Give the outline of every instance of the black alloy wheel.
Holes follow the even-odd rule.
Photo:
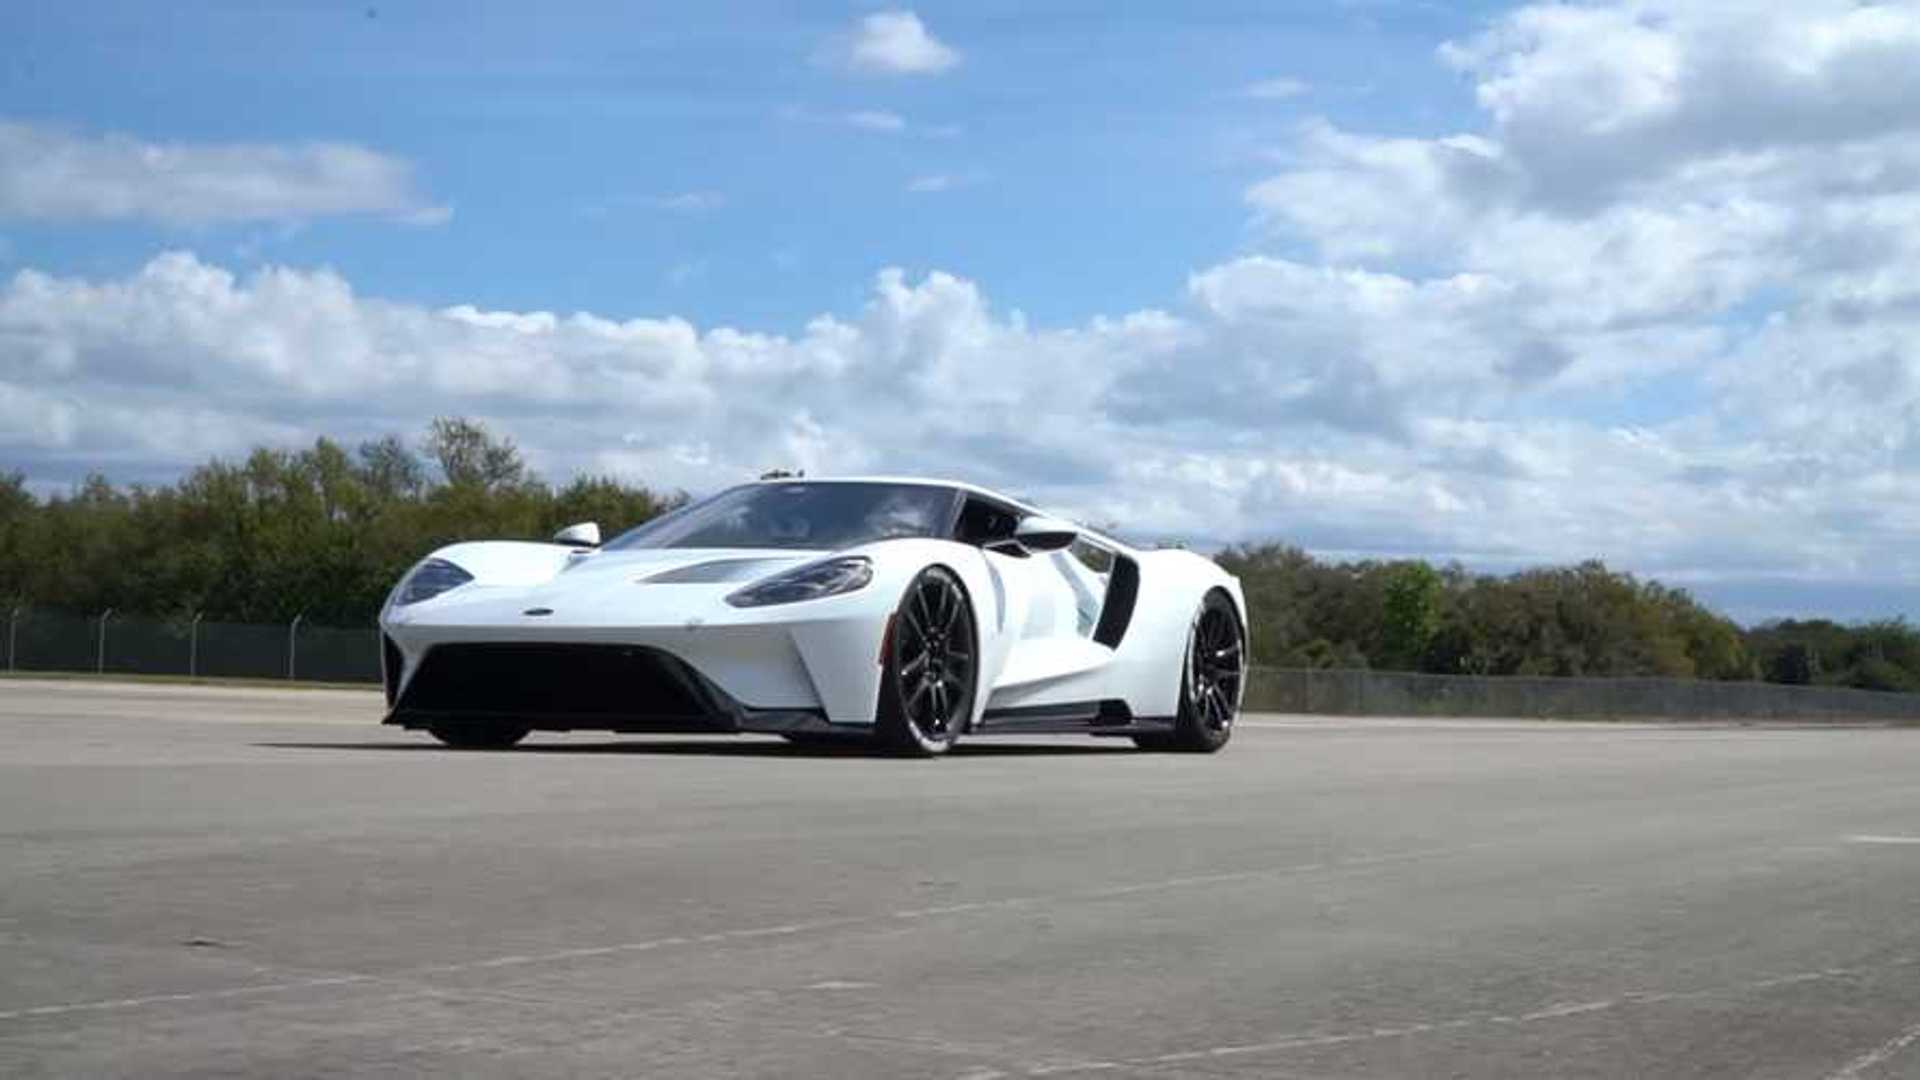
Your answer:
[[[1245,640],[1239,616],[1231,600],[1217,589],[1205,597],[1192,625],[1182,675],[1180,710],[1172,733],[1137,737],[1135,742],[1143,748],[1209,753],[1219,750],[1229,741],[1241,701],[1245,670]]]
[[[896,750],[928,757],[946,752],[970,723],[978,668],[976,632],[971,604],[956,575],[938,565],[922,571],[909,586],[893,618],[878,713],[877,734],[884,745]]]

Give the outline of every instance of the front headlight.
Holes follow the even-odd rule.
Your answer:
[[[734,607],[752,607],[790,603],[827,597],[857,590],[868,584],[873,577],[871,561],[865,557],[852,556],[825,560],[805,565],[771,576],[728,595],[725,601]]]
[[[431,558],[422,562],[404,578],[394,596],[394,606],[405,606],[432,598],[473,580],[473,575],[453,563],[442,559]]]

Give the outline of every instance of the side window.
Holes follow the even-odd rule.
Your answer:
[[[1083,637],[1092,637],[1098,625],[1115,564],[1115,552],[1082,536],[1065,550],[1053,553],[1051,559],[1072,595],[1078,633]]]
[[[977,497],[969,497],[963,507],[955,528],[955,538],[959,542],[982,546],[995,542],[1012,538],[1019,518],[1011,509]]]
[[[1115,558],[1114,551],[1081,537],[1076,539],[1068,550],[1070,555],[1105,582],[1112,571]]]

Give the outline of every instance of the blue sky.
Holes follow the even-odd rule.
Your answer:
[[[401,230],[351,220],[200,233],[129,226],[10,228],[15,260],[64,271],[111,275],[141,264],[157,245],[188,244],[235,267],[266,260],[335,266],[369,293],[424,303],[660,314],[791,329],[818,312],[857,306],[877,268],[942,269],[993,284],[1038,320],[1073,320],[1162,302],[1191,271],[1251,245],[1238,197],[1291,126],[1313,113],[1371,128],[1459,123],[1471,105],[1470,87],[1430,62],[1434,41],[1475,28],[1471,8],[1319,3],[1223,5],[1196,15],[1185,5],[1059,5],[1039,14],[1020,2],[923,6],[918,15],[964,58],[953,71],[931,79],[847,73],[818,57],[862,10],[844,5],[97,4],[31,4],[3,16],[11,57],[0,71],[0,98],[16,120],[167,142],[349,141],[413,161],[423,190],[455,211],[445,229]],[[1296,98],[1249,98],[1247,86],[1283,77],[1311,84]],[[890,113],[907,125],[897,132],[861,129],[846,117]],[[954,177],[946,192],[908,191],[916,178]],[[685,195],[712,196],[713,207],[667,205]]]
[[[547,476],[595,472],[697,492],[770,468],[944,474],[1015,489],[1088,516],[1203,545],[1279,538],[1334,556],[1417,555],[1495,569],[1590,558],[1690,586],[1742,619],[1815,611],[1870,618],[1920,607],[1920,278],[1920,3],[1633,0],[1477,5],[1351,0],[1345,3],[773,5],[18,4],[0,12],[0,463],[51,493],[96,470],[121,481],[161,481],[255,445],[418,432],[433,415],[474,415],[513,435]]]

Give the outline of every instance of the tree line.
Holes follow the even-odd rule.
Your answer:
[[[434,420],[418,449],[396,435],[363,443],[352,450],[324,437],[305,450],[257,448],[241,463],[206,463],[172,485],[118,487],[95,475],[67,495],[36,499],[20,474],[0,475],[0,601],[94,613],[109,607],[163,617],[203,612],[210,619],[243,622],[284,622],[303,612],[310,623],[347,626],[371,623],[393,583],[428,550],[457,540],[490,537],[544,538],[565,525],[591,519],[612,527],[644,521],[685,499],[605,477],[582,477],[558,487],[531,473],[515,445],[471,420]]]
[[[1665,677],[1833,685],[1879,690],[1920,691],[1920,631],[1897,619],[1846,626],[1829,620],[1782,620],[1746,629],[1702,604],[1686,591],[1610,569],[1598,561],[1495,575],[1413,561],[1322,561],[1293,546],[1271,544],[1230,548],[1217,561],[1241,578],[1247,594],[1256,652],[1261,662],[1287,667],[1386,669],[1451,674],[1581,677]]]
[[[349,448],[325,438],[302,450],[257,448],[243,462],[208,462],[173,484],[120,487],[94,475],[69,494],[37,499],[20,473],[0,474],[0,602],[79,612],[119,611],[244,622],[284,622],[303,612],[312,624],[364,625],[373,619],[392,584],[422,553],[455,540],[485,537],[542,539],[564,525],[591,519],[617,531],[683,503],[685,496],[594,475],[556,486],[531,472],[514,443],[465,418],[434,420],[418,445],[393,435]],[[1650,676],[1839,685],[1886,690],[1920,690],[1920,633],[1899,620],[1848,626],[1825,620],[1775,622],[1744,629],[1682,591],[1592,562],[1494,576],[1415,561],[1325,561],[1282,543],[1233,547],[1216,556],[1246,586],[1257,662],[1285,667],[1390,669],[1455,674],[1615,677]]]

